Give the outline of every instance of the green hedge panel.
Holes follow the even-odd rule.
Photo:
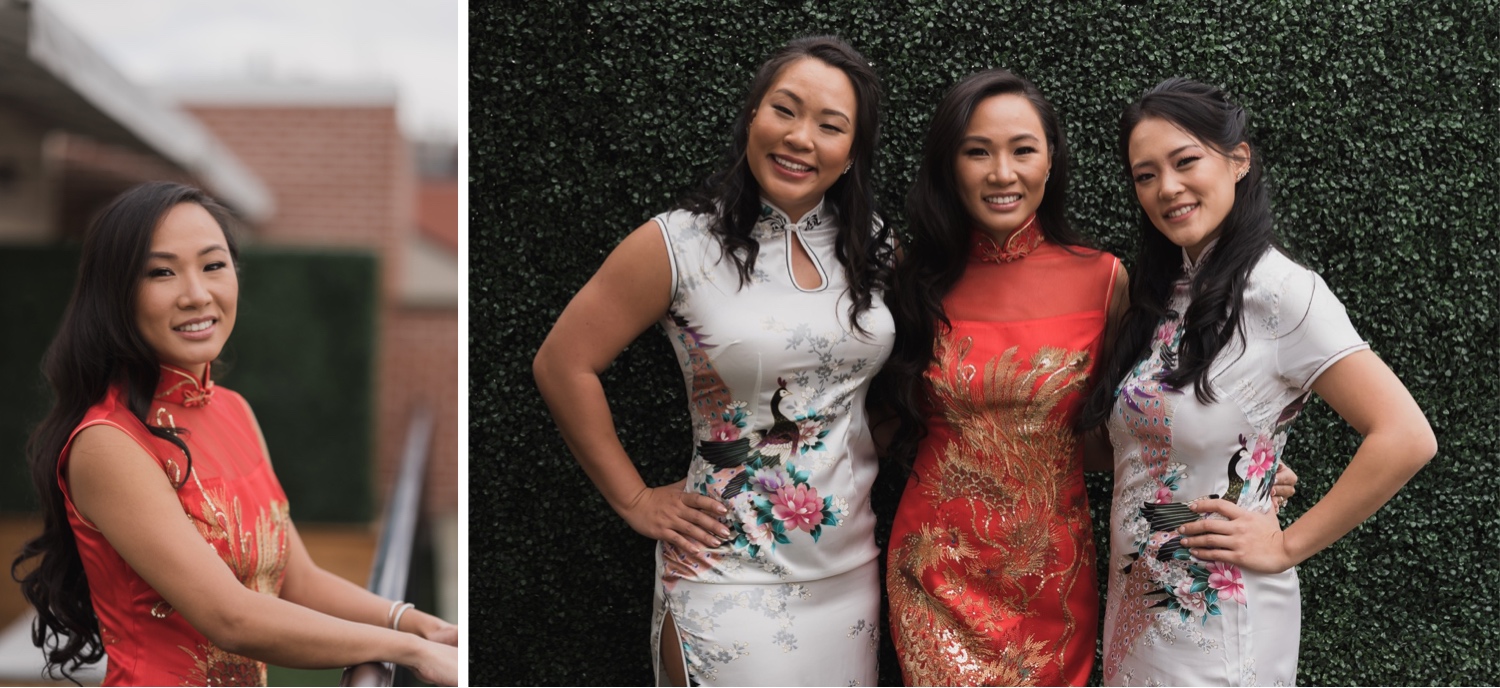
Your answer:
[[[1079,229],[1122,257],[1134,252],[1134,200],[1114,151],[1121,106],[1164,77],[1182,74],[1224,86],[1247,107],[1273,188],[1281,236],[1343,299],[1357,328],[1405,382],[1430,418],[1441,446],[1438,458],[1369,522],[1301,566],[1304,617],[1299,682],[1310,684],[1491,684],[1500,673],[1496,570],[1500,570],[1500,474],[1495,471],[1500,288],[1496,273],[1500,140],[1495,1],[1211,2],[919,2],[689,0],[649,4],[614,1],[471,5],[470,11],[470,532],[471,678],[475,683],[639,684],[651,681],[647,636],[652,583],[651,543],[625,527],[570,458],[530,380],[530,360],[554,319],[620,239],[714,170],[727,144],[730,124],[754,68],[773,48],[798,35],[836,32],[872,59],[887,88],[878,195],[887,219],[904,231],[903,201],[935,101],[953,81],[980,68],[1002,65],[1033,79],[1064,118],[1076,162],[1070,209]],[[682,384],[665,338],[653,329],[622,353],[603,380],[625,445],[652,485],[679,480],[691,450]],[[1286,455],[1303,480],[1286,517],[1295,518],[1330,488],[1360,437],[1319,401],[1295,427]],[[1109,476],[1089,477],[1097,531],[1102,532],[1109,504]],[[886,476],[878,508],[889,514],[894,487]],[[881,681],[900,682],[887,646]]]
[[[378,265],[368,252],[292,250],[246,246],[241,255],[241,290],[235,330],[214,373],[215,380],[242,394],[254,408],[269,445],[276,470],[299,521],[364,522],[372,518],[371,469],[373,453],[373,374],[375,367],[376,300],[379,293]],[[10,380],[15,393],[0,398],[0,511],[35,511],[36,505],[22,451],[31,430],[47,411],[51,396],[40,371],[40,360],[60,321],[77,271],[78,249],[74,247],[3,247],[0,257],[0,322],[25,323],[0,335],[0,379]]]

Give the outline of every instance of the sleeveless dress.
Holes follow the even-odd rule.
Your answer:
[[[1197,516],[1184,503],[1215,494],[1253,511],[1272,511],[1271,490],[1289,429],[1303,407],[1319,374],[1347,355],[1368,347],[1352,327],[1344,308],[1320,277],[1274,249],[1268,249],[1250,273],[1243,298],[1242,335],[1234,337],[1209,368],[1217,403],[1200,404],[1193,384],[1175,390],[1162,382],[1179,350],[1181,316],[1190,304],[1189,283],[1199,266],[1184,258],[1184,275],[1175,285],[1168,316],[1161,321],[1146,356],[1120,383],[1108,426],[1115,455],[1115,481],[1111,525],[1110,577],[1105,626],[1104,682],[1113,685],[1294,685],[1300,634],[1300,593],[1295,569],[1272,575],[1258,574],[1227,564],[1201,562],[1190,557],[1171,530]]]
[[[887,586],[895,645],[907,685],[1082,685],[1088,678],[1094,657],[1098,619],[1096,560],[1082,469],[1081,448],[1071,427],[1091,384],[1102,341],[1119,261],[1108,253],[1047,244],[1032,220],[1000,246],[978,231],[965,273],[942,303],[953,327],[939,333],[928,373],[928,435],[923,439],[895,518],[888,557]]]
[[[123,385],[111,385],[104,398],[89,409],[64,448],[58,466],[58,480],[67,503],[69,519],[82,560],[108,661],[104,685],[266,685],[265,663],[223,651],[197,631],[147,584],[73,504],[65,476],[72,439],[84,428],[106,424],[126,433],[157,461],[165,476],[175,487],[184,512],[202,537],[247,588],[276,597],[283,583],[289,515],[286,497],[262,449],[247,403],[237,393],[212,384],[206,368],[202,382],[178,367],[162,365],[160,384],[146,414],[151,425],[177,429],[192,453],[191,471],[181,448],[154,435],[129,411]]]
[[[662,325],[676,352],[687,389],[695,442],[684,489],[721,500],[730,510],[724,521],[733,534],[720,546],[695,556],[658,542],[652,645],[658,683],[667,683],[659,652],[664,617],[672,615],[691,683],[706,685],[872,685],[876,684],[880,590],[870,491],[878,466],[864,405],[871,379],[887,357],[894,338],[894,324],[878,293],[859,320],[865,334],[850,328],[846,277],[834,253],[839,219],[822,203],[796,223],[767,203],[752,234],[760,249],[751,279],[742,286],[735,264],[723,253],[704,216],[676,210],[656,217],[670,252],[673,300]],[[791,278],[793,241],[806,247],[822,283],[805,289]]]

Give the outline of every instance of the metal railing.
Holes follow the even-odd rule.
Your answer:
[[[411,567],[413,544],[417,531],[425,471],[434,423],[431,411],[420,407],[413,414],[409,425],[399,473],[383,517],[384,525],[377,549],[367,589],[387,599],[405,599]],[[373,686],[386,687],[394,685],[397,668],[390,662],[368,662],[345,668],[341,681],[342,686]]]

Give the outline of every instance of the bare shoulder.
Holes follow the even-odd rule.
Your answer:
[[[111,502],[132,500],[138,493],[155,492],[173,493],[170,481],[156,460],[136,439],[119,427],[109,424],[93,424],[79,431],[68,448],[65,465],[65,477],[73,505],[85,519],[97,524],[102,509],[107,511]]]
[[[593,301],[593,305],[624,309],[638,316],[632,320],[645,318],[649,324],[665,313],[672,296],[672,264],[666,239],[659,224],[653,219],[642,224],[625,237],[607,258],[594,277],[577,298]]]
[[[616,260],[627,261],[630,265],[639,269],[670,269],[666,240],[662,232],[661,225],[653,218],[630,232],[612,252],[606,263]]]
[[[107,423],[96,423],[78,431],[68,448],[67,467],[70,477],[78,470],[109,470],[114,463],[131,464],[128,458],[137,457],[153,467],[156,462],[139,442],[120,427]],[[117,461],[120,457],[128,460]]]

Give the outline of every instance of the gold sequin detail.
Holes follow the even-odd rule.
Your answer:
[[[172,606],[164,600],[160,600],[150,610],[151,615],[158,619],[165,619],[174,611]]]
[[[267,672],[265,663],[228,652],[211,644],[199,644],[195,650],[179,645],[179,649],[188,654],[194,662],[193,672],[184,678],[180,686],[267,686]]]
[[[978,367],[967,361],[973,339],[941,336],[935,346],[937,363],[928,375],[935,407],[941,409],[953,434],[920,484],[920,497],[937,506],[941,517],[893,544],[887,582],[892,618],[907,680],[915,685],[1034,685],[1046,666],[1061,672],[1063,653],[1077,625],[1064,601],[1066,631],[1061,638],[1034,638],[1005,623],[1032,614],[1031,603],[1046,589],[1060,591],[1066,601],[1081,571],[1094,565],[1087,522],[1078,527],[1061,517],[1075,507],[1064,503],[1065,492],[1081,489],[1075,434],[1054,412],[1065,399],[1087,388],[1089,353],[1045,346],[1027,361],[1018,360],[1016,346]],[[1078,554],[1072,562],[1056,562],[1056,553],[1066,548]],[[1059,547],[1058,534],[1072,539],[1071,547]]]

